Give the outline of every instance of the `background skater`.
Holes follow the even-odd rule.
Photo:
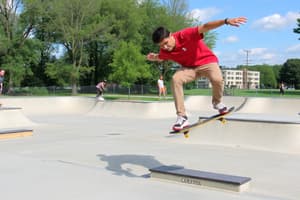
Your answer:
[[[100,81],[96,86],[97,90],[97,93],[96,98],[99,100],[104,100],[103,95],[104,91],[106,87],[106,80],[102,81]]]

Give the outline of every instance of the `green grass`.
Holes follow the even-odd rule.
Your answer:
[[[271,97],[296,98],[300,98],[300,90],[286,90],[284,95],[280,95],[279,90],[277,89],[255,89],[251,90],[237,89],[225,89],[225,95],[234,96],[238,96],[257,97]],[[212,93],[211,89],[193,89],[189,90],[186,90],[184,91],[185,95],[201,95],[210,96]]]
[[[156,95],[132,95],[114,94],[104,94],[104,98],[107,100],[121,100],[128,101],[126,100],[133,101],[169,101],[173,99],[172,96],[169,95],[165,98],[160,98]],[[84,96],[95,97],[95,95],[93,94],[79,94],[79,96]]]
[[[111,100],[130,100],[147,101],[157,101],[170,99],[169,97],[165,99],[163,98],[160,99],[159,97],[155,96],[149,96],[133,95],[129,95],[131,96],[125,95],[108,95],[110,94],[103,96],[106,98],[104,99]]]

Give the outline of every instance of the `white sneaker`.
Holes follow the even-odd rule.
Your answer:
[[[179,131],[185,127],[187,127],[189,124],[187,116],[178,116],[176,121],[174,125],[173,126],[173,130],[175,131]]]
[[[102,97],[98,97],[99,102],[100,101],[104,101],[104,98]]]
[[[220,114],[226,114],[224,113],[228,112],[227,107],[224,105],[226,104],[224,104],[220,102],[221,103],[219,103],[215,105],[213,105],[213,108],[219,111]]]

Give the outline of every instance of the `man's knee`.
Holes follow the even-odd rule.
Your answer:
[[[213,86],[214,85],[223,85],[224,83],[224,81],[222,77],[215,77],[210,80]]]
[[[181,85],[185,82],[184,81],[182,77],[181,77],[179,73],[175,73],[172,77],[172,83],[175,85],[179,85],[177,84]]]

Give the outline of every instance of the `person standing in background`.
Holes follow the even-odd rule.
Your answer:
[[[166,96],[166,89],[164,83],[163,77],[161,74],[160,77],[157,82],[158,89],[159,93],[159,98],[161,98],[162,94],[165,98]]]
[[[0,96],[2,94],[3,90],[3,84],[4,80],[5,70],[0,70]],[[0,101],[0,108],[2,104]]]
[[[0,94],[2,94],[3,90],[3,84],[4,80],[5,70],[0,70]]]
[[[280,94],[283,95],[284,95],[284,83],[282,81],[279,86]]]

